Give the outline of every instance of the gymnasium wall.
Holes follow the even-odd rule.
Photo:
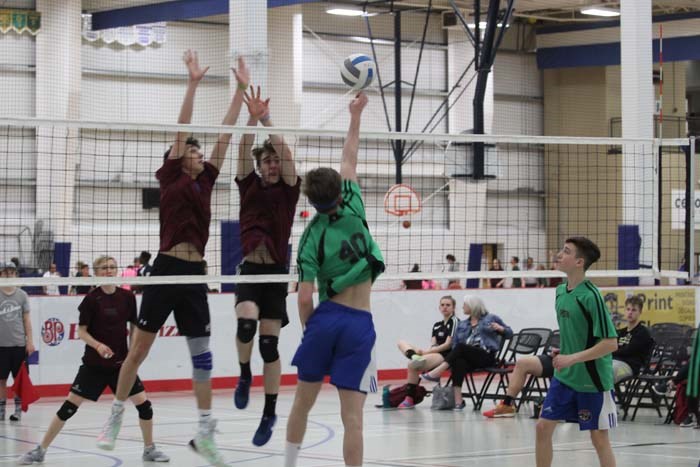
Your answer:
[[[168,24],[165,44],[143,48],[82,41],[80,119],[139,122],[175,122],[186,83],[181,57],[186,48],[198,49],[201,63],[212,66],[198,92],[192,122],[199,124],[219,124],[229,98],[228,25],[211,23],[177,22]],[[162,153],[170,142],[166,135],[149,142],[150,135],[113,132],[97,132],[84,139],[75,190],[73,228],[64,235],[72,242],[72,260],[89,261],[96,250],[115,253],[123,266],[141,249],[157,250],[157,210],[141,210],[141,188],[156,187],[152,174],[160,166]],[[347,124],[345,88],[340,82],[336,58],[355,52],[369,52],[369,44],[348,41],[344,35],[365,36],[363,20],[326,15],[321,4],[274,9],[269,16],[269,35],[288,33],[285,13],[303,13],[303,102],[299,125],[304,128],[345,129]],[[499,243],[503,257],[544,252],[538,240],[542,235],[543,204],[540,197],[523,194],[542,188],[542,153],[512,153],[502,148],[491,162],[497,179],[489,181],[485,227],[493,243]],[[492,72],[492,107],[488,124],[494,134],[542,134],[542,81],[532,52],[532,30],[520,25],[508,31]],[[0,164],[8,172],[2,183],[5,195],[1,203],[7,215],[2,227],[4,245],[0,245],[7,256],[19,255],[24,264],[33,264],[28,236],[11,237],[21,231],[33,231],[36,219],[36,193],[48,187],[36,187],[36,142],[31,131],[10,134],[6,151],[13,156]],[[442,30],[438,15],[433,15],[427,33],[427,39],[410,130],[419,131],[447,92],[449,66],[458,72],[469,59],[450,52],[447,37],[451,34],[457,42],[467,42],[463,32]],[[4,34],[0,36],[0,51],[7,60],[0,64],[1,96],[6,104],[0,115],[32,117],[35,113],[35,38],[29,35]],[[403,250],[427,268],[441,264],[446,253],[454,253],[464,265],[470,239],[450,236],[447,194],[438,193],[415,222],[412,232],[421,229],[420,241]],[[446,183],[441,148],[431,146],[417,153],[405,171],[423,196],[429,196]],[[371,163],[361,167],[367,206],[380,206],[391,177],[393,161],[387,146],[364,154]],[[213,203],[212,237],[219,235],[219,220],[237,219],[238,196],[231,176],[232,164],[225,163]],[[404,15],[403,76],[412,81],[419,49],[415,43],[422,33],[423,15]],[[384,247],[396,249],[395,243],[409,235],[379,209],[369,217]],[[468,92],[435,131],[446,132],[448,122],[462,121],[464,126],[451,126],[454,131],[466,131],[471,124],[471,99]],[[387,130],[378,94],[374,91],[362,129]],[[393,44],[378,44],[377,51],[387,82],[393,73]],[[374,37],[385,39],[393,36],[392,21],[387,16],[372,19]],[[278,124],[295,120],[287,115],[285,102],[272,101],[273,118]],[[342,142],[334,142],[332,148],[324,149],[318,157],[339,161]],[[212,245],[208,259],[211,273],[219,273],[219,245]],[[435,237],[445,239],[445,251],[432,251]],[[303,142],[295,142],[298,154],[312,154]],[[393,91],[387,90],[388,113],[393,116]],[[294,239],[300,234],[305,224],[297,217]],[[310,166],[299,161],[300,174],[317,162],[310,160]],[[527,214],[528,226],[512,221]],[[120,220],[120,228],[109,227],[107,220]],[[403,106],[407,112],[409,89],[405,88]],[[204,152],[209,152],[214,141],[204,140]],[[302,200],[298,210],[310,209]],[[370,178],[383,172],[385,179]],[[120,232],[135,233],[128,238]]]
[[[375,355],[381,379],[405,377],[404,371],[407,360],[397,351],[396,344],[400,338],[419,346],[429,346],[431,325],[441,319],[437,305],[441,296],[452,293],[458,304],[458,316],[462,317],[461,305],[465,291],[377,291],[372,294],[373,316],[378,337],[376,342]],[[38,365],[30,365],[30,372],[34,383],[40,385],[44,394],[62,395],[76,373],[85,346],[77,337],[78,305],[83,297],[31,297],[30,302],[35,344],[39,352]],[[483,299],[489,311],[497,314],[516,331],[528,327],[540,327],[557,328],[554,306],[554,288],[544,289],[521,289],[479,290],[474,293]],[[150,390],[187,389],[190,383],[191,364],[184,338],[177,335],[172,315],[161,330],[149,357],[140,369],[141,379],[153,382],[147,385]],[[660,288],[651,289],[619,288],[603,291],[609,306],[619,310],[625,295],[633,293],[647,293],[647,303],[642,318],[656,322],[678,321],[696,323],[700,316],[694,313],[695,305],[700,302],[700,293],[693,287]],[[239,371],[234,341],[236,326],[233,311],[235,296],[231,294],[209,294],[212,323],[211,345],[214,358],[214,375],[216,387],[231,387]],[[288,385],[294,382],[295,368],[289,364],[301,337],[295,294],[290,294],[286,301],[291,323],[281,331],[280,346],[283,379]],[[261,374],[262,363],[256,349],[252,359],[253,374]],[[623,298],[611,298],[611,292],[621,293]]]

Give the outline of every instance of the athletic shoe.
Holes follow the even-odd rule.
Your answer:
[[[415,408],[415,405],[413,399],[409,397],[405,397],[405,398],[398,406],[399,409],[411,409]]]
[[[113,450],[121,427],[124,410],[124,406],[119,409],[113,406],[111,412],[110,416],[98,438],[97,443],[97,447],[104,450]]]
[[[411,359],[411,360],[408,365],[408,367],[415,370],[419,370],[424,368],[426,364],[425,356],[424,358],[423,356],[416,354],[414,354]]]
[[[439,383],[440,381],[440,377],[435,377],[431,375],[430,374],[429,372],[425,372],[420,375],[420,378],[427,381],[432,382]]]
[[[239,378],[234,394],[234,400],[235,406],[239,409],[244,409],[248,406],[251,380]]]
[[[142,460],[148,462],[170,462],[170,457],[165,454],[161,451],[156,448],[155,444],[149,447],[145,447],[142,456]]]
[[[217,467],[228,466],[219,452],[214,439],[214,434],[216,426],[216,420],[212,419],[204,426],[200,426],[200,427],[194,439],[190,440],[189,445],[192,449],[210,463]]]
[[[661,396],[669,396],[671,395],[673,390],[668,382],[661,382],[652,386],[652,390],[656,395]]]
[[[507,405],[501,401],[500,403],[490,410],[483,412],[483,416],[490,418],[498,418],[515,417],[515,407],[512,405]]]
[[[466,402],[464,400],[460,403],[462,404],[457,405],[452,409],[455,411],[462,411],[464,410],[466,406]]]
[[[263,415],[259,425],[254,435],[252,442],[255,446],[262,446],[266,444],[272,437],[273,431],[272,431],[277,419],[276,415],[267,416]]]
[[[41,463],[44,461],[46,450],[42,449],[41,446],[37,446],[37,447],[21,456],[18,460],[18,464],[23,465],[30,465],[34,463],[34,462]]]
[[[692,414],[688,414],[680,424],[680,427],[686,428],[691,427],[695,424],[694,419]]]
[[[11,415],[9,416],[9,420],[13,422],[17,422],[21,420],[21,411],[16,411]]]

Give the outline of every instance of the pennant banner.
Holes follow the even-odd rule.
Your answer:
[[[0,32],[4,34],[13,31],[20,34],[26,32],[35,35],[39,32],[41,25],[41,13],[35,11],[25,10],[0,9]]]
[[[82,29],[82,37],[89,42],[101,41],[107,44],[117,43],[126,46],[138,45],[144,47],[154,44],[162,44],[166,42],[166,23],[162,22],[146,24],[95,31],[92,30],[91,14],[83,14]]]

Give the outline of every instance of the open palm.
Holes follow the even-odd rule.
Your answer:
[[[247,91],[244,95],[244,101],[248,109],[250,116],[259,120],[269,113],[269,98],[262,100],[260,96],[261,93],[260,86],[257,87],[257,94],[254,87],[250,85],[250,96]]]

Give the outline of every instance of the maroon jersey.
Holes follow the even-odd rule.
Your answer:
[[[86,345],[83,360],[84,365],[112,368],[119,368],[127,356],[128,348],[127,339],[128,333],[127,322],[136,323],[137,317],[135,296],[130,292],[118,287],[113,294],[106,294],[100,286],[85,296],[78,308],[80,313],[79,318],[79,326],[87,326],[87,331],[93,338],[109,347],[114,353],[112,358],[106,359],[99,355],[95,349]]]
[[[168,251],[178,244],[185,242],[193,244],[199,253],[204,256],[205,247],[208,240],[211,215],[211,196],[214,184],[219,172],[210,162],[204,162],[204,171],[194,180],[182,171],[182,158],[166,160],[163,165],[155,174],[160,183],[160,251]]]
[[[281,180],[275,184],[264,187],[259,176],[254,171],[241,180],[236,179],[239,188],[240,198],[240,233],[244,256],[255,250],[263,242],[276,264],[286,265],[287,261],[288,245],[297,202],[299,198],[301,180],[298,176],[295,185],[291,186]]]

